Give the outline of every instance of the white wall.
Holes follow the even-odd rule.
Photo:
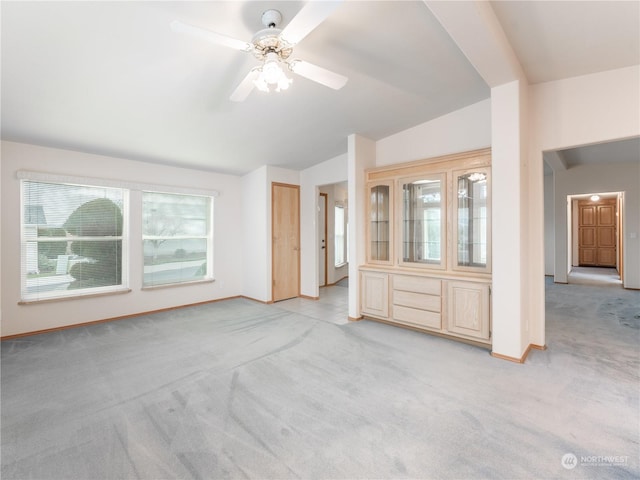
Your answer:
[[[2,163],[1,167],[2,203],[2,252],[2,336],[53,328],[239,295],[242,290],[242,253],[238,239],[242,233],[240,224],[237,220],[241,214],[239,177],[187,169],[156,165],[116,158],[3,141],[1,145]],[[141,217],[140,193],[132,190],[130,210],[130,267],[130,293],[88,298],[79,298],[18,305],[20,298],[20,250],[20,187],[15,172],[19,170],[29,170],[63,175],[102,178],[161,185],[198,189],[217,190],[221,195],[215,199],[214,216],[214,282],[141,291],[142,269],[142,244],[134,239],[141,234],[140,224],[134,220]]]
[[[299,185],[299,172],[282,168],[270,166],[264,166],[242,177],[242,216],[240,220],[242,224],[242,234],[240,238],[243,255],[243,295],[250,298],[264,302],[272,302],[272,183],[281,183],[293,185]]]
[[[376,166],[381,166],[424,159],[449,154],[489,147],[491,143],[491,100],[487,99],[417,126],[380,140],[376,142]]]
[[[529,160],[530,196],[529,202],[532,206],[528,218],[531,241],[527,256],[530,261],[530,317],[539,319],[532,334],[533,343],[544,345],[544,324],[545,295],[544,284],[538,280],[544,276],[544,213],[543,152],[559,150],[584,145],[640,136],[640,65],[534,85],[529,88]],[[555,263],[554,270],[556,275],[566,269],[567,258],[558,251],[558,244],[556,240]],[[637,270],[640,266],[637,240],[627,245],[632,251],[629,261]],[[558,215],[566,219],[566,208],[561,212],[556,209],[556,239],[564,242],[562,249],[566,252],[566,231],[559,232],[557,226]],[[629,285],[638,285],[632,275]],[[556,193],[556,205],[559,200]]]
[[[267,167],[264,166],[242,177],[241,184],[241,192],[242,214],[239,219],[242,225],[242,230],[238,240],[242,247],[242,294],[250,298],[266,302],[271,300],[270,285],[271,232],[270,217],[271,207],[270,200],[270,187],[267,181]]]
[[[541,151],[549,151],[638,136],[640,129],[640,66],[635,66],[534,85],[530,89],[532,110],[531,114],[531,133],[538,144],[532,145]]]
[[[347,154],[343,154],[304,170],[300,172],[301,198],[301,294],[306,296],[315,298],[319,296],[318,275],[318,263],[319,259],[318,242],[318,228],[317,219],[319,186],[347,181]],[[328,203],[327,208],[333,208]]]

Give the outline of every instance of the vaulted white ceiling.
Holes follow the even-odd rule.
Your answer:
[[[529,82],[534,84],[640,64],[640,1],[512,1],[491,1],[494,11],[521,62]]]
[[[229,94],[257,61],[250,55],[173,32],[168,25],[176,19],[248,41],[260,27],[261,12],[272,7],[281,11],[285,26],[305,4],[299,1],[211,2],[1,2],[2,65],[2,139],[12,140],[139,160],[241,174],[266,164],[301,169],[346,152],[347,136],[355,132],[376,140],[489,97],[489,87],[424,1],[345,1],[331,16],[296,46],[294,56],[350,77],[345,87],[338,92],[295,75],[293,84],[287,92],[266,94],[255,91],[242,103],[229,102]],[[530,82],[546,81],[640,63],[638,2],[491,2],[494,11]]]

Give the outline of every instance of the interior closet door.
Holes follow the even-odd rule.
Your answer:
[[[272,298],[274,302],[299,296],[300,284],[300,228],[299,205],[299,186],[286,184],[272,183]]]

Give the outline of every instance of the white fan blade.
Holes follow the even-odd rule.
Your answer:
[[[236,102],[240,102],[244,101],[253,90],[255,86],[253,81],[256,80],[260,73],[258,69],[255,68],[250,71],[240,83],[231,95],[229,100]]]
[[[342,2],[341,0],[335,1],[309,1],[289,23],[280,34],[280,38],[289,44],[294,45],[298,43],[329,16]]]
[[[204,39],[212,43],[243,51],[251,51],[252,45],[246,42],[229,37],[206,29],[187,24],[177,20],[174,20],[171,24],[171,29],[177,32],[187,34]]]
[[[291,70],[295,73],[301,76],[336,90],[340,89],[345,85],[349,78],[305,61],[299,60],[295,60],[290,63]]]

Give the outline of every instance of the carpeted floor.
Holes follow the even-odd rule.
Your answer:
[[[572,284],[595,285],[613,285],[622,286],[622,282],[616,268],[592,267],[578,267],[574,266],[568,276],[568,283]]]
[[[115,322],[2,342],[2,479],[220,479],[485,478],[489,479],[574,478],[639,478],[639,341],[640,293],[613,287],[547,285],[547,351],[533,351],[524,366],[492,358],[485,349],[369,321],[341,325],[280,307],[238,299]]]

